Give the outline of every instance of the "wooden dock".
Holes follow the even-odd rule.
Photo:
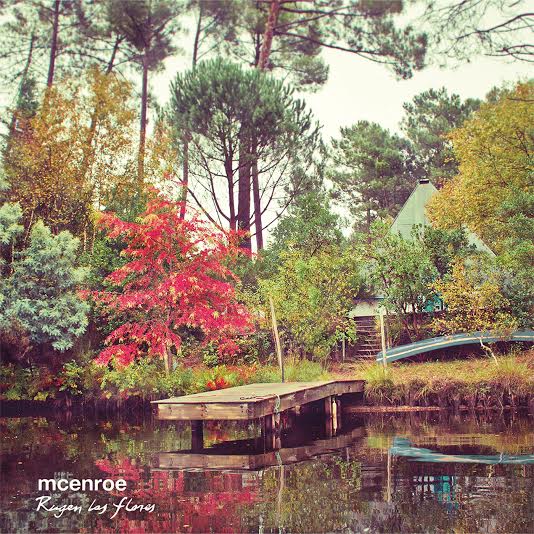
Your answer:
[[[311,403],[321,403],[324,411],[327,435],[334,435],[340,426],[341,399],[352,394],[364,392],[364,380],[332,380],[334,381],[287,383],[271,383],[253,384],[161,400],[152,402],[157,406],[157,418],[164,420],[190,420],[192,429],[192,450],[198,451],[203,448],[203,420],[260,420],[264,438],[271,443],[274,449],[279,448],[280,418],[282,413],[293,409],[297,409]]]
[[[336,381],[288,383],[272,383],[254,384],[172,398],[152,402],[157,406],[157,415],[159,419],[174,420],[251,420],[286,411],[293,408],[324,399],[363,391],[364,381],[360,380],[334,380]]]

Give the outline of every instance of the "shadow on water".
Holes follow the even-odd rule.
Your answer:
[[[534,420],[514,413],[498,416],[494,414],[456,415],[442,412],[421,414],[386,414],[346,417],[338,435],[328,435],[320,417],[296,417],[283,428],[278,450],[267,445],[257,424],[230,422],[205,424],[203,449],[193,451],[189,423],[155,421],[151,417],[104,419],[71,418],[67,420],[33,417],[0,419],[2,437],[0,512],[0,532],[442,532],[533,532],[534,456]],[[126,479],[128,486],[125,492],[39,492],[39,478]],[[61,514],[37,510],[39,496],[51,495],[49,504],[81,506],[81,511],[66,511]],[[133,510],[134,505],[155,503],[155,511]],[[124,496],[130,502],[128,511],[124,506],[112,517]],[[88,509],[98,504],[103,512]]]

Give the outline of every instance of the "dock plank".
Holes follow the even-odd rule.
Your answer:
[[[262,417],[320,400],[328,397],[363,391],[364,380],[335,380],[333,381],[289,383],[268,383],[254,384],[166,399],[152,402],[158,407],[158,418],[169,420],[249,420]]]

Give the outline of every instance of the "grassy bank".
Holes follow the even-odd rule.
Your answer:
[[[465,360],[417,363],[399,362],[392,363],[385,368],[375,363],[356,364],[350,367],[350,376],[366,380],[365,398],[368,404],[381,405],[432,406],[459,409],[463,408],[476,409],[502,409],[506,407],[533,406],[534,400],[534,350],[525,353],[500,356],[497,363],[488,358],[476,358]]]
[[[179,365],[170,374],[166,373],[161,362],[144,359],[123,368],[111,369],[106,366],[98,366],[92,361],[78,363],[74,361],[68,362],[54,375],[47,367],[36,367],[31,370],[11,365],[0,365],[0,401],[45,401],[67,399],[74,399],[90,402],[109,401],[121,403],[125,401],[138,399],[148,401],[254,383],[282,381],[278,367],[267,365],[219,365],[211,367],[199,364],[193,366]],[[324,380],[329,376],[319,363],[306,360],[286,361],[285,374],[286,381],[304,381]]]

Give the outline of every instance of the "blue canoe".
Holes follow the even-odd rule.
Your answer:
[[[432,338],[410,344],[390,348],[386,350],[386,361],[389,363],[401,359],[436,350],[455,346],[471,344],[479,344],[481,339],[485,343],[489,343],[501,341],[513,341],[534,342],[534,330],[520,330],[513,333],[504,338],[498,337],[495,333],[489,332],[484,332],[464,333]],[[382,351],[376,355],[376,361],[382,361]]]

